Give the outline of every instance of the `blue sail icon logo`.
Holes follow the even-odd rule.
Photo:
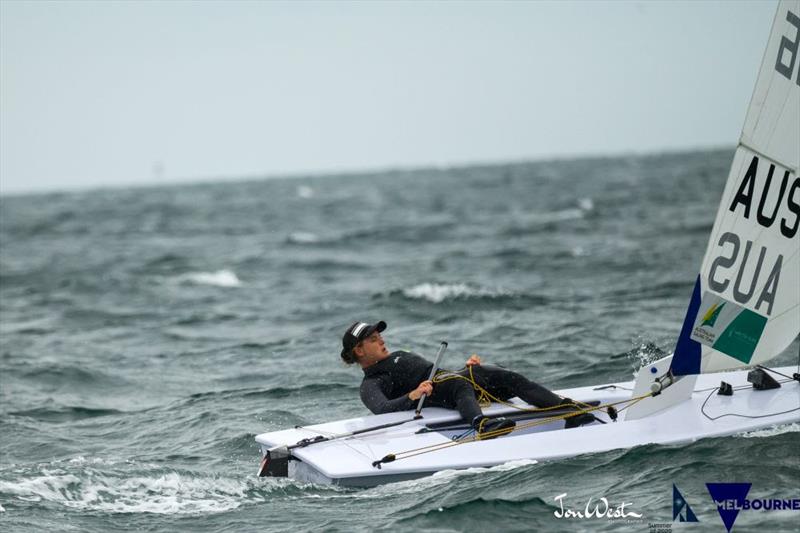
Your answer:
[[[688,503],[682,495],[675,484],[673,484],[673,521],[679,518],[679,522],[698,522],[698,520]]]

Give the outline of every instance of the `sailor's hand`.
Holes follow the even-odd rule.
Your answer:
[[[421,383],[415,390],[411,391],[408,395],[411,400],[414,401],[418,400],[423,394],[430,396],[432,392],[433,388],[433,384],[430,380],[426,380]]]
[[[481,363],[481,358],[476,354],[474,354],[466,361],[465,366],[469,367],[475,365],[480,365]]]

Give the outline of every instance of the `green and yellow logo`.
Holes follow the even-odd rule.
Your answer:
[[[725,304],[724,301],[720,306],[716,303],[711,306],[703,317],[700,327],[707,326],[714,327],[716,321],[719,315]]]

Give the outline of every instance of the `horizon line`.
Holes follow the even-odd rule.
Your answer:
[[[273,180],[287,180],[307,178],[323,178],[347,176],[358,177],[365,177],[372,174],[411,173],[429,170],[458,170],[470,168],[572,161],[632,157],[646,157],[662,155],[675,155],[684,153],[720,151],[729,149],[734,150],[737,145],[717,144],[707,146],[679,147],[611,152],[581,152],[570,154],[557,154],[539,157],[534,156],[505,159],[490,159],[444,163],[425,163],[404,165],[370,166],[331,170],[292,171],[271,173],[255,173],[236,175],[227,175],[166,178],[160,182],[150,179],[134,182],[122,182],[107,184],[90,184],[62,187],[4,190],[0,175],[0,198],[97,192],[111,190],[170,188],[184,186],[195,186]]]

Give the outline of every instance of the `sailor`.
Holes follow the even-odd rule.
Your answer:
[[[424,393],[427,397],[426,405],[456,409],[465,421],[471,422],[474,429],[480,433],[488,433],[487,437],[497,436],[512,429],[515,425],[515,421],[505,418],[489,418],[483,414],[472,384],[466,379],[448,379],[434,384],[428,379],[434,365],[417,354],[406,351],[389,352],[381,335],[387,326],[385,321],[372,324],[357,322],[351,325],[343,335],[341,357],[346,364],[358,364],[365,374],[360,388],[361,401],[375,414],[414,409]],[[542,386],[519,374],[497,366],[482,365],[480,357],[473,355],[465,362],[465,368],[455,373],[467,377],[471,371],[475,382],[495,397],[504,401],[515,396],[530,404],[540,408],[547,408],[562,405],[573,405],[572,400],[560,397]],[[576,427],[594,421],[594,416],[589,413],[569,417],[566,421],[566,428]]]

